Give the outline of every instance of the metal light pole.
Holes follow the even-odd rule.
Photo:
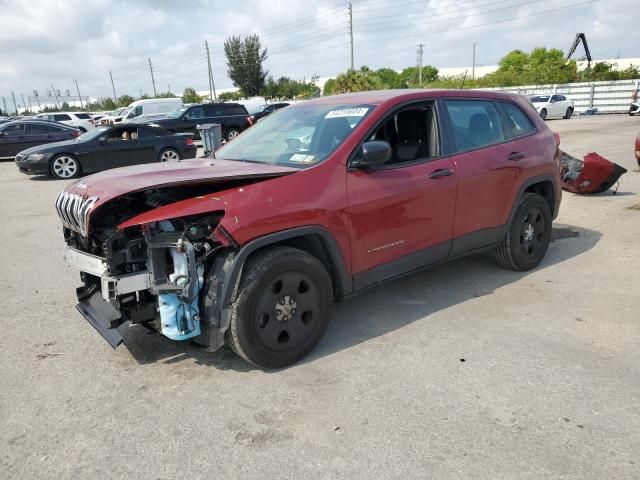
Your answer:
[[[473,52],[472,71],[472,79],[475,79],[475,72],[476,54],[476,48],[477,42],[474,42],[473,45]]]

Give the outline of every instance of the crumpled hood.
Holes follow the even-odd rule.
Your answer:
[[[215,183],[219,181],[266,177],[271,178],[296,172],[297,168],[258,163],[201,158],[201,159],[139,165],[108,170],[83,178],[67,187],[64,192],[78,195],[84,198],[98,198],[93,205],[93,209],[110,200],[125,194],[152,188],[189,184],[208,183]]]

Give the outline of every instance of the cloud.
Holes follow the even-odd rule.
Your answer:
[[[117,93],[136,95],[152,92],[148,58],[152,60],[158,90],[180,92],[188,85],[200,90],[208,88],[204,39],[210,42],[215,82],[218,88],[230,87],[222,45],[227,36],[258,33],[270,54],[265,66],[274,76],[288,75],[297,78],[333,75],[349,67],[349,42],[346,2],[341,0],[321,0],[314,3],[285,0],[190,1],[156,0],[127,1],[123,0],[0,0],[0,43],[3,53],[0,68],[0,95],[9,98],[10,91],[27,96],[36,88],[43,95],[51,84],[62,91],[75,88],[73,81],[78,79],[83,95],[111,96],[109,69],[113,72]],[[539,0],[534,3],[523,0],[426,0],[353,0],[355,65],[400,68],[416,63],[416,44],[425,43],[423,62],[440,67],[470,65],[473,42],[477,42],[477,60],[479,64],[492,65],[513,48],[528,50],[536,46],[556,47],[566,50],[577,32],[586,32],[594,58],[638,55],[634,47],[640,44],[640,35],[635,17],[629,13],[637,10],[637,0],[608,0],[536,16],[531,14],[574,4],[581,0]],[[476,28],[476,26],[502,20],[508,21]]]

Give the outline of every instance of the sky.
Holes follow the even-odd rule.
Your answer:
[[[109,73],[111,69],[117,95],[153,94],[148,61],[152,61],[157,91],[181,92],[186,87],[208,90],[205,40],[209,41],[215,85],[218,89],[232,87],[223,52],[223,41],[231,35],[259,34],[269,54],[264,66],[274,77],[287,76],[298,79],[334,76],[350,67],[350,53],[348,2],[340,0],[303,1],[299,0],[135,0],[0,0],[0,95],[10,102],[12,90],[21,104],[21,93],[27,103],[36,89],[43,98],[51,88],[76,95],[76,80],[83,96],[113,96]],[[416,64],[417,44],[424,44],[423,63],[441,67],[463,67],[472,65],[472,44],[477,42],[476,61],[478,65],[495,65],[504,54],[516,48],[527,51],[537,46],[567,50],[577,32],[586,33],[593,58],[640,57],[640,30],[638,26],[638,0],[353,0],[354,66],[402,68]],[[584,55],[580,49],[575,57]]]

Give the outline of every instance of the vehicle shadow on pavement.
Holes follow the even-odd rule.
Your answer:
[[[529,275],[532,272],[516,272],[503,269],[495,263],[491,252],[473,255],[412,274],[388,283],[371,288],[336,306],[326,333],[320,343],[301,363],[306,363],[354,346],[405,326],[419,320],[426,320],[424,328],[429,328],[428,316],[474,298],[492,294],[496,290]],[[554,223],[551,245],[543,261],[534,271],[539,271],[582,254],[594,247],[601,237],[600,232]]]
[[[500,268],[494,261],[492,255],[484,253],[471,256],[408,275],[380,286],[373,287],[335,306],[327,331],[317,347],[302,362],[287,368],[292,368],[338,352],[405,326],[441,310],[477,297],[491,294],[497,289],[525,277],[530,272],[514,272]],[[140,327],[129,328],[124,345],[139,364],[161,363],[172,364],[187,360],[224,370],[244,372],[257,369],[237,356],[226,346],[212,353],[188,342],[174,342]],[[555,224],[552,235],[552,242],[545,258],[537,270],[543,269],[584,253],[594,247],[602,236],[599,232],[566,225]],[[264,370],[273,373],[279,370]]]

